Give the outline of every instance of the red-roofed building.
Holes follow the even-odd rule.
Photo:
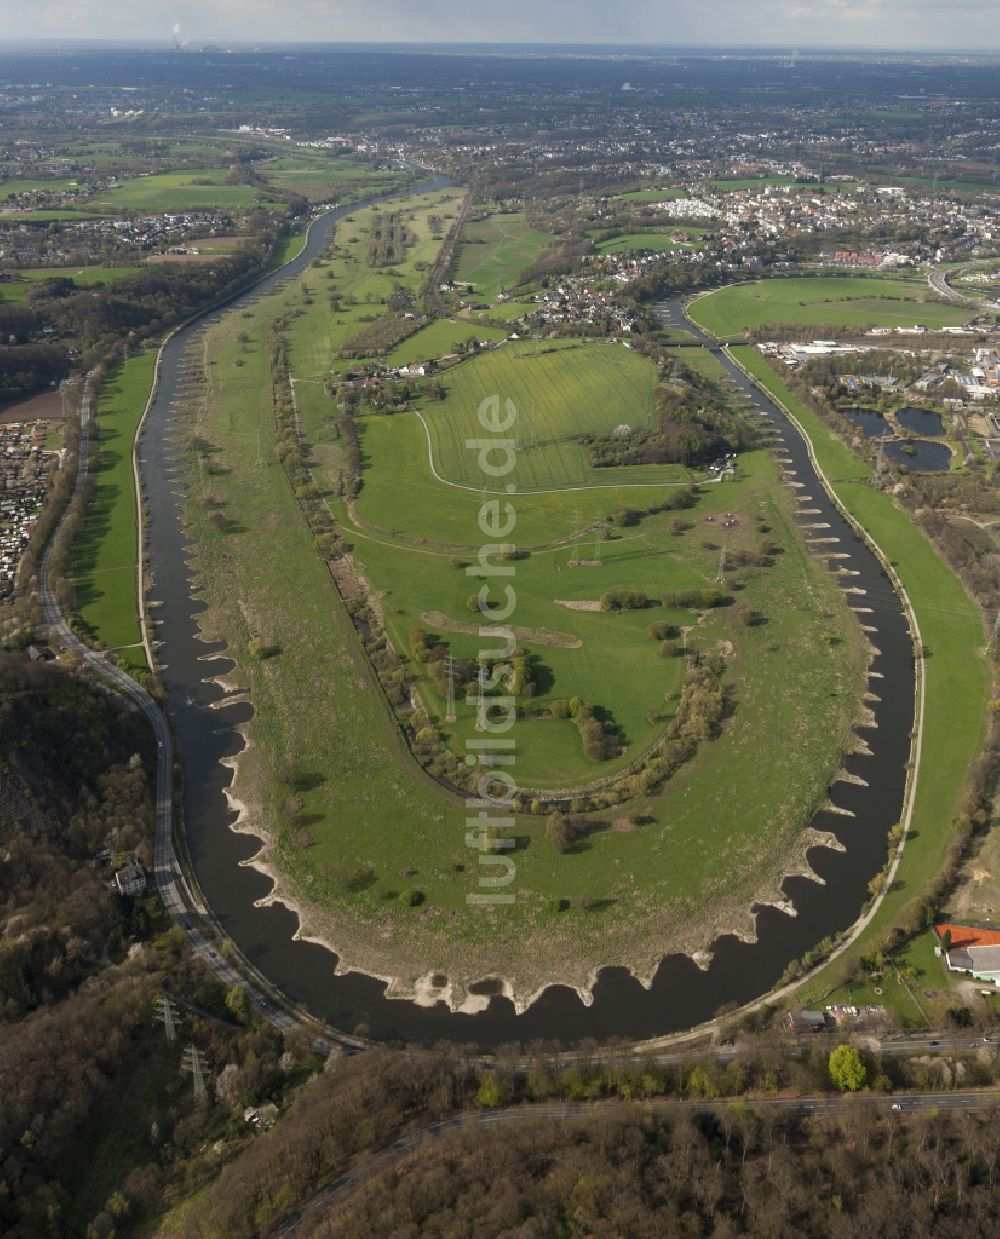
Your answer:
[[[1000,987],[1000,930],[990,929],[950,922],[943,922],[935,925],[934,930],[942,944],[942,950],[950,970],[970,973],[975,978]]]

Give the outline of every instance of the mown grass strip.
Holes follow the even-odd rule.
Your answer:
[[[96,401],[98,452],[95,470],[96,492],[74,547],[73,562],[78,616],[88,632],[109,648],[135,645],[141,641],[136,579],[138,549],[136,499],[131,457],[133,440],[153,383],[155,354],[141,354],[110,370]],[[146,661],[142,648],[123,650],[123,659],[131,665],[145,667]]]

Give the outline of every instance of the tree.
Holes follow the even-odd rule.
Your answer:
[[[848,1044],[843,1044],[836,1047],[829,1056],[828,1067],[830,1078],[835,1087],[842,1092],[853,1092],[863,1087],[867,1080],[867,1068],[857,1048]]]
[[[237,985],[228,990],[225,1001],[226,1006],[231,1013],[239,1018],[244,1017],[247,1013],[249,1006],[247,993],[242,987]]]
[[[546,836],[554,851],[561,855],[572,842],[572,832],[569,824],[563,815],[558,812],[553,812],[546,821]]]
[[[485,1072],[481,1078],[476,1097],[477,1105],[486,1108],[496,1108],[502,1105],[506,1101],[507,1092],[505,1084],[495,1072]]]

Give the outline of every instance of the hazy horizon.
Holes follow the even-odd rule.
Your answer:
[[[495,5],[456,0],[374,0],[360,8],[331,0],[184,0],[150,8],[119,0],[70,0],[56,4],[40,0],[12,0],[0,10],[0,40],[23,42],[102,42],[270,44],[301,43],[334,44],[610,47],[650,50],[689,47],[747,50],[804,48],[808,50],[991,54],[1000,50],[1000,8],[987,0],[767,0],[751,7],[738,0],[674,0],[666,5],[652,0],[636,0],[615,10],[593,0],[509,0],[500,12]],[[719,30],[726,30],[726,42],[717,41]]]

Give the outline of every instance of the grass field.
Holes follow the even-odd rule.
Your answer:
[[[227,210],[248,209],[256,203],[266,201],[266,190],[256,186],[227,184],[228,169],[205,168],[184,171],[161,173],[130,179],[95,197],[87,204],[115,211],[141,210],[172,211],[212,207]]]
[[[619,236],[600,242],[596,245],[596,251],[600,254],[618,253],[636,250],[649,250],[657,252],[670,252],[691,247],[691,242],[678,242],[671,240],[668,230],[659,232],[651,232],[631,233]]]
[[[870,471],[817,416],[800,403],[755,350],[740,347],[736,352],[742,364],[793,411],[809,434],[818,458],[848,511],[867,528],[894,566],[914,607],[927,655],[923,663],[926,686],[923,751],[912,820],[913,835],[906,846],[896,881],[868,930],[850,954],[855,957],[889,928],[905,904],[923,889],[941,868],[966,773],[982,742],[990,678],[984,651],[985,635],[980,614],[949,567],[939,558],[921,531],[890,496],[869,486]],[[823,982],[809,986],[812,993]]]
[[[732,190],[741,190],[763,188],[770,186],[782,186],[794,184],[794,177],[782,174],[774,174],[754,177],[717,178],[710,182],[712,188],[723,191]]]
[[[81,288],[110,283],[139,273],[143,268],[136,266],[108,267],[104,265],[80,268],[34,268],[11,273],[14,278],[9,282],[0,283],[0,296],[4,301],[17,302],[23,301],[32,285],[51,279],[71,279],[76,286]]]
[[[472,284],[478,299],[493,301],[498,293],[515,286],[521,274],[535,258],[552,244],[552,237],[548,234],[528,227],[522,214],[494,214],[484,220],[466,223],[457,252],[454,277],[458,282]]]
[[[679,187],[664,187],[632,191],[617,196],[618,200],[626,202],[645,203],[665,201],[671,198],[679,198],[685,196],[686,190]]]
[[[519,446],[516,466],[507,479],[521,492],[575,486],[599,485],[626,480],[618,470],[607,476],[591,468],[587,450],[573,438],[583,433],[609,433],[623,421],[636,428],[654,426],[656,370],[649,361],[620,346],[567,342],[538,351],[532,342],[513,342],[473,359],[450,372],[445,379],[446,398],[439,403],[427,403],[423,409],[437,472],[447,481],[480,489],[484,481],[474,453],[467,449],[466,440],[479,434],[476,412],[482,401],[498,393],[518,408],[516,436]],[[677,471],[669,467],[658,476],[677,478]],[[643,475],[655,482],[657,473]]]
[[[414,195],[406,199],[407,227],[415,242],[407,251],[406,262],[395,267],[373,268],[366,263],[366,246],[371,220],[371,211],[362,209],[338,222],[334,242],[328,258],[318,267],[311,267],[301,280],[312,296],[324,291],[343,299],[337,315],[326,312],[303,314],[291,325],[288,334],[296,377],[314,382],[322,381],[330,372],[334,352],[370,319],[387,313],[387,302],[398,284],[417,294],[425,278],[417,264],[432,261],[440,246],[431,229],[431,216],[446,220],[451,217],[463,193],[459,190],[447,190],[431,194]],[[346,370],[351,363],[343,362],[341,367]],[[474,327],[464,334],[475,333]]]
[[[22,195],[61,194],[73,192],[79,188],[80,182],[75,179],[65,178],[55,178],[46,180],[26,179],[14,179],[0,182],[0,199],[6,199],[16,198]]]
[[[455,350],[456,346],[473,338],[480,342],[494,342],[505,339],[507,333],[501,329],[457,320],[443,319],[433,322],[422,328],[400,344],[389,356],[389,363],[393,366],[407,365],[438,358]]]
[[[918,323],[931,327],[964,324],[974,315],[969,310],[929,301],[930,290],[925,285],[884,278],[845,277],[773,279],[752,284],[733,285],[697,299],[690,305],[691,318],[720,337],[739,336],[745,328],[764,324],[841,325],[846,327],[893,326],[911,326]]]
[[[290,261],[299,254],[306,244],[306,232],[293,232],[280,238],[273,253],[270,265],[272,269],[279,267]]]
[[[78,616],[88,631],[108,648],[136,645],[140,640],[137,595],[137,519],[131,453],[134,434],[146,404],[153,380],[155,354],[142,354],[110,370],[97,400],[96,416],[99,439],[95,497],[74,547],[73,564]],[[122,649],[121,660],[132,667],[147,666],[142,648]]]
[[[404,182],[407,174],[397,171],[378,171],[345,155],[331,155],[320,151],[307,154],[279,155],[260,164],[257,170],[270,184],[297,193],[311,202],[324,202],[344,197],[357,198]]]

